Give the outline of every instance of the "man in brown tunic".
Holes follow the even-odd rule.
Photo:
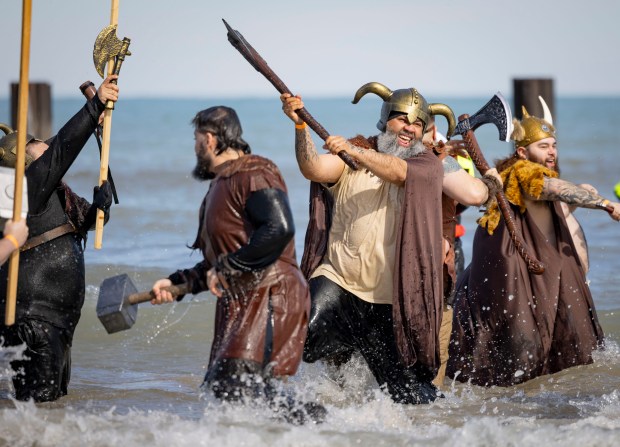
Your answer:
[[[515,153],[496,164],[503,180],[505,193],[510,203],[516,226],[528,247],[546,267],[542,276],[529,273],[525,263],[516,251],[496,204],[481,218],[474,238],[472,260],[458,284],[455,301],[452,339],[449,353],[448,376],[485,386],[497,385],[507,386],[527,381],[541,375],[554,373],[572,366],[592,363],[591,352],[603,343],[603,335],[585,277],[585,269],[579,257],[560,203],[589,208],[609,208],[611,219],[620,220],[620,204],[610,202],[594,192],[558,178],[555,130],[549,121],[531,116],[524,110],[522,123],[516,120],[512,137],[515,141]]]
[[[199,180],[212,180],[201,206],[198,234],[192,248],[200,250],[205,258],[192,268],[179,271],[154,283],[155,304],[173,300],[172,294],[162,288],[174,284],[187,283],[193,295],[209,289],[217,298],[215,329],[208,369],[202,387],[211,390],[217,398],[231,400],[260,397],[274,397],[270,379],[294,375],[300,364],[310,308],[308,286],[296,262],[293,237],[294,226],[284,181],[276,165],[267,159],[250,153],[250,147],[241,137],[241,126],[234,110],[222,105],[198,112],[193,121],[197,162],[193,175]]]

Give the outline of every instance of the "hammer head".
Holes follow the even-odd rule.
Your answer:
[[[108,333],[113,333],[131,328],[137,319],[138,304],[130,304],[126,301],[128,296],[137,293],[137,290],[127,274],[122,274],[117,276],[105,279],[101,284],[96,309],[97,315],[103,325]]]
[[[117,25],[109,25],[100,32],[96,39],[93,52],[93,61],[98,74],[103,78],[104,76],[104,70],[106,63],[120,54],[123,42],[122,40],[118,39],[116,33]]]
[[[489,123],[495,124],[499,132],[499,140],[509,142],[512,131],[512,113],[509,105],[500,92],[498,92],[476,113],[461,121],[457,125],[453,135],[461,135],[470,130],[474,130],[480,126]]]

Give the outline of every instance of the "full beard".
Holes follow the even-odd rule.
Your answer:
[[[557,157],[555,160],[554,167],[553,169],[558,173],[558,178],[560,175],[560,170],[559,161]]]
[[[412,139],[411,147],[403,147],[398,144],[398,133],[389,130],[386,130],[385,132],[378,135],[377,146],[379,152],[391,155],[403,159],[411,158],[425,151],[426,149],[421,139]],[[407,134],[413,138],[413,135]]]
[[[200,155],[197,155],[197,161],[195,166],[192,172],[192,176],[197,180],[202,181],[211,180],[215,177],[215,173],[211,171],[211,162],[209,159],[205,158]]]

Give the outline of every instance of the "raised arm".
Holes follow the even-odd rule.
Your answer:
[[[310,133],[309,129],[295,111],[304,107],[303,103],[300,96],[293,96],[285,93],[280,96],[283,106],[283,111],[295,124],[295,150],[297,162],[301,172],[304,177],[312,181],[323,183],[334,183],[338,181],[345,167],[344,163],[338,156],[330,154],[318,154],[317,150]]]
[[[560,201],[572,206],[594,209],[609,206],[613,208],[613,212],[610,213],[611,218],[620,222],[620,203],[610,201],[589,189],[584,188],[570,182],[561,179],[544,177],[544,181],[543,190],[540,197],[533,199],[538,200]]]

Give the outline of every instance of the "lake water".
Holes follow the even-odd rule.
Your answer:
[[[236,100],[125,100],[118,103],[113,118],[110,164],[120,199],[104,232],[102,250],[94,250],[92,232],[86,252],[87,280],[86,301],[74,341],[72,374],[69,395],[55,402],[37,405],[15,402],[7,398],[10,373],[6,365],[14,352],[0,349],[0,445],[25,446],[127,446],[318,446],[414,446],[618,446],[620,437],[620,226],[601,211],[579,209],[576,214],[584,229],[590,246],[590,285],[607,341],[607,350],[595,353],[595,362],[510,388],[483,388],[456,383],[434,404],[419,406],[398,406],[382,393],[362,361],[355,359],[345,367],[348,378],[343,387],[334,382],[320,364],[302,364],[299,374],[285,385],[298,394],[325,403],[330,419],[322,425],[292,426],[276,420],[263,410],[233,408],[201,397],[199,387],[206,368],[213,328],[214,297],[207,293],[167,306],[140,305],[137,322],[130,330],[108,335],[94,313],[100,284],[107,277],[127,272],[139,290],[148,290],[155,279],[196,263],[200,256],[186,248],[196,237],[198,206],[209,185],[192,180],[190,173],[194,165],[193,136],[190,121],[197,111],[220,103],[237,109],[253,152],[275,160],[286,178],[295,219],[297,256],[300,260],[308,214],[308,182],[299,174],[294,155],[294,130],[276,98]],[[620,98],[556,98],[556,122],[563,179],[594,185],[604,197],[613,198],[613,185],[620,180],[616,126],[620,119]],[[352,106],[350,98],[306,99],[306,107],[330,133],[348,136],[375,134],[381,100],[369,97]],[[92,138],[64,180],[77,192],[91,200],[93,187],[98,181],[98,151]],[[482,127],[476,133],[488,162],[509,154],[511,145],[499,141],[495,130]],[[58,129],[82,104],[76,84],[76,99],[57,100],[54,104],[54,129]],[[451,105],[457,115],[476,112],[489,98],[428,98]],[[468,231],[464,238],[465,254],[469,256],[478,210],[469,208],[462,219]],[[0,122],[8,122],[8,102],[0,99]],[[446,127],[439,117],[440,130]]]

